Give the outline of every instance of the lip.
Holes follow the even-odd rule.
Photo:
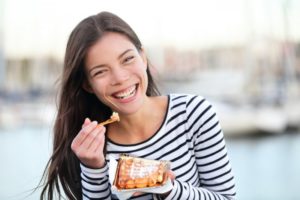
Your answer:
[[[111,94],[112,98],[121,103],[127,103],[133,101],[136,97],[137,94],[139,90],[139,84],[137,83],[135,84],[134,84],[130,86],[123,89],[119,90],[118,91]],[[132,87],[134,86],[136,87],[135,90],[135,94],[132,96],[128,98],[124,99],[116,98],[116,94],[127,90]]]

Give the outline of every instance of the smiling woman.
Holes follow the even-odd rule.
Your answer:
[[[78,24],[70,35],[66,50],[61,86],[59,107],[54,129],[54,141],[53,152],[44,174],[45,180],[41,198],[53,199],[56,190],[61,197],[59,182],[68,199],[118,199],[119,197],[111,188],[109,166],[111,157],[118,159],[123,154],[153,160],[167,160],[170,164],[170,170],[166,173],[171,187],[167,190],[158,194],[148,193],[134,193],[132,198],[139,199],[235,199],[235,184],[226,148],[222,130],[215,112],[211,104],[202,96],[178,94],[160,95],[153,80],[148,59],[140,41],[129,25],[117,16],[108,12],[102,12],[85,19]],[[120,121],[116,123],[111,123],[104,126],[97,123],[109,118],[114,111],[119,113]],[[133,182],[136,180],[127,180]]]
[[[142,96],[143,93],[146,93],[148,82],[146,70],[147,68],[147,60],[143,49],[137,50],[127,37],[121,34],[112,32],[107,32],[93,46],[89,48],[85,61],[85,69],[87,76],[87,80],[84,84],[84,88],[91,93],[94,93],[101,101],[112,109],[118,111],[121,115],[133,113],[139,108],[144,100],[144,98],[138,98],[138,96]],[[131,106],[128,106],[129,102]]]

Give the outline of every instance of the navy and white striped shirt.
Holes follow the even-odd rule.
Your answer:
[[[120,154],[126,153],[132,156],[150,159],[161,160],[167,160],[171,162],[171,170],[175,173],[176,177],[172,191],[165,199],[204,199],[206,200],[235,199],[235,186],[234,179],[226,148],[222,130],[217,117],[215,111],[210,103],[202,97],[193,95],[173,94],[168,95],[168,109],[164,120],[159,130],[150,138],[142,143],[127,145],[117,144],[111,141],[107,142],[107,158],[111,155],[118,158]],[[108,177],[108,164],[100,169],[89,169],[81,164],[82,190],[84,199],[117,199],[111,192]],[[130,199],[153,199],[158,198],[152,194],[144,194],[137,197],[133,197]]]

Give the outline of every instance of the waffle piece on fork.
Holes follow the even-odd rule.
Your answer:
[[[120,121],[120,118],[118,113],[117,112],[113,112],[110,118],[107,120],[98,124],[98,126],[102,126],[101,125],[103,126],[117,121]]]

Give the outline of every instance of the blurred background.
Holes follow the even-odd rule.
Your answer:
[[[155,0],[149,1],[129,0],[125,1],[117,0],[106,1],[102,0],[79,1],[73,0],[0,0],[0,187],[0,199],[12,200],[21,199],[38,199],[39,191],[31,193],[38,183],[51,153],[52,128],[56,111],[55,103],[58,86],[57,81],[62,68],[64,52],[68,36],[77,23],[87,16],[106,10],[118,15],[130,24],[139,36],[155,69],[155,76],[163,94],[172,93],[188,93],[201,95],[213,103],[218,113],[224,132],[228,150],[236,180],[238,199],[253,200],[300,199],[299,187],[300,183],[300,59],[300,0],[207,0]]]

